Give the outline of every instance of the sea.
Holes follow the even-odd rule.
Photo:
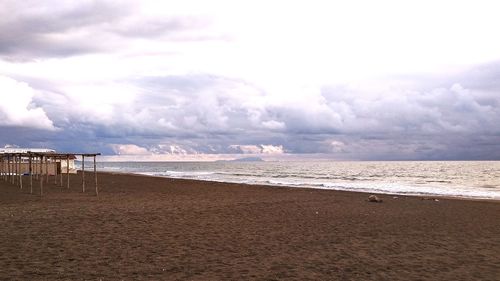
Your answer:
[[[226,161],[224,162],[99,162],[97,166],[98,170],[103,171],[138,174],[162,177],[261,185],[298,187],[361,192],[400,195],[439,196],[481,199],[500,200],[500,161],[404,161],[400,162],[390,161],[308,161],[300,162],[296,161],[278,162],[238,162]]]

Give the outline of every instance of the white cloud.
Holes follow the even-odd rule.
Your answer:
[[[259,145],[230,145],[229,148],[232,151],[239,152],[245,154],[256,154],[254,155],[263,154],[282,154],[284,153],[284,149],[282,145],[266,145],[263,144]]]
[[[331,148],[332,152],[342,152],[344,149],[346,145],[344,142],[336,140],[331,140],[330,142],[329,140],[329,145]]]
[[[19,82],[8,77],[0,75],[0,117],[0,126],[15,126],[48,130],[56,130],[51,120],[48,117],[43,109],[33,104],[33,99],[38,93],[26,83]]]
[[[268,120],[270,121],[266,121],[262,122],[263,127],[268,129],[275,130],[282,130],[286,128],[286,127],[285,123],[279,121],[273,120]]]
[[[284,153],[284,149],[282,145],[274,146],[276,145],[261,145],[262,149],[262,153],[265,154],[282,154]]]
[[[146,148],[142,147],[132,144],[113,144],[111,145],[110,145],[116,154],[121,155],[144,155],[151,154]]]

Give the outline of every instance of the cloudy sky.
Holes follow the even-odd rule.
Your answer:
[[[500,159],[500,38],[498,34],[500,5],[492,1],[258,1],[193,1],[126,1],[0,0],[0,146],[47,147],[62,151],[102,152],[110,159],[219,159],[249,155],[260,155],[268,159],[330,158],[335,159]]]

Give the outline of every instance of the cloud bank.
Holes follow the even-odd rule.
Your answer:
[[[303,157],[310,158],[385,160],[416,159],[500,159],[500,85],[497,78],[500,73],[500,53],[482,51],[485,57],[477,57],[480,49],[447,54],[420,51],[430,38],[419,37],[421,45],[403,46],[415,54],[404,56],[390,49],[396,42],[391,35],[398,30],[378,29],[352,23],[350,35],[337,28],[336,20],[351,21],[346,17],[332,19],[320,6],[290,5],[288,12],[278,13],[278,7],[267,7],[258,23],[251,20],[259,10],[260,2],[244,11],[225,1],[215,3],[229,5],[225,11],[203,4],[195,12],[189,6],[167,1],[165,5],[150,1],[3,1],[0,16],[0,145],[39,146],[65,151],[94,151],[140,159],[225,159],[223,155],[260,155],[274,159]],[[381,38],[371,38],[389,49],[374,54],[371,44],[362,45],[351,34],[365,38],[375,31]],[[464,7],[449,19],[461,27],[460,15],[466,15],[468,7]],[[477,35],[474,40],[496,46],[498,41]],[[410,18],[400,24],[409,28],[415,21]],[[347,12],[354,13],[353,6],[340,6]],[[431,26],[425,27],[426,34],[435,34]],[[375,21],[374,26],[383,27],[388,23]],[[465,36],[474,36],[473,32],[464,31]],[[406,9],[395,7],[405,16]],[[449,43],[436,46],[436,52]],[[389,19],[400,17],[386,13]],[[460,59],[460,65],[448,63]],[[473,23],[483,28],[483,21]]]

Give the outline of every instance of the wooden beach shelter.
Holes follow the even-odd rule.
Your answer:
[[[96,158],[101,153],[57,153],[52,150],[39,150],[35,151],[18,149],[13,151],[0,151],[0,179],[18,186],[22,190],[26,183],[23,186],[23,176],[29,176],[29,193],[33,195],[33,180],[39,180],[39,193],[41,197],[43,194],[44,181],[48,184],[50,175],[54,175],[54,185],[59,185],[63,189],[63,174],[66,173],[66,188],[70,189],[70,174],[78,173],[74,167],[74,162],[78,155],[82,158],[82,167],[81,171],[82,179],[82,192],[85,192],[85,157],[93,158],[94,189],[96,197],[98,193],[96,164]]]

